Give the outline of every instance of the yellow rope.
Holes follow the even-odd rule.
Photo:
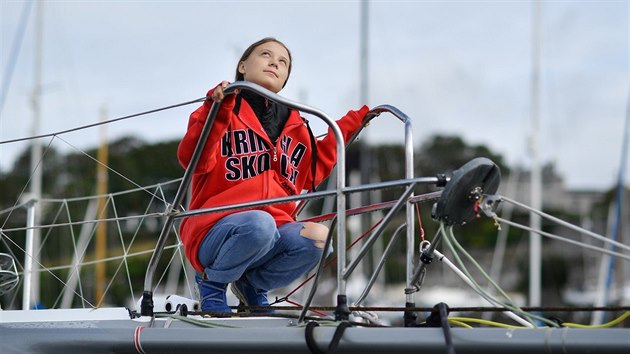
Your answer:
[[[493,321],[475,318],[459,317],[449,317],[448,319],[450,323],[463,327],[472,328],[471,326],[467,325],[467,323],[474,323],[486,325],[495,327],[510,328],[529,328],[522,326],[515,326],[497,322]],[[626,312],[617,318],[609,322],[599,325],[586,325],[575,323],[564,322],[561,326],[572,328],[597,329],[609,328],[618,324],[622,322],[630,316],[630,311],[626,311]]]
[[[588,328],[592,329],[605,328],[611,327],[620,323],[630,316],[630,311],[626,311],[626,312],[616,319],[611,321],[610,322],[599,325],[585,325],[574,323],[566,323],[566,322],[562,324],[564,326],[574,328]]]
[[[453,320],[457,322],[461,322],[466,323],[466,322],[473,323],[484,324],[489,326],[507,328],[529,328],[527,327],[510,325],[493,321],[475,318],[457,317],[449,317],[449,321]]]
[[[448,319],[448,320],[450,324],[456,325],[460,327],[469,328],[473,328],[473,327],[461,321],[456,320],[451,318]]]

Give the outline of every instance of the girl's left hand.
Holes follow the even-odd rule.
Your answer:
[[[229,85],[229,81],[222,81],[215,89],[210,97],[216,102],[222,101],[224,97],[224,94],[223,90]]]

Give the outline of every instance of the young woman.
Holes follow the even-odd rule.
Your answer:
[[[297,112],[247,90],[224,97],[223,90],[229,83],[224,81],[206,94],[211,98],[190,115],[187,132],[178,148],[178,159],[185,169],[188,165],[213,101],[223,101],[193,176],[190,210],[205,208],[298,194],[318,184],[329,175],[336,161],[336,145],[332,131],[321,141],[315,140],[305,120]],[[253,307],[268,306],[267,295],[268,290],[287,285],[314,267],[321,256],[328,229],[321,224],[295,221],[295,203],[283,203],[243,210],[219,212],[186,218],[181,224],[181,237],[188,259],[196,270],[202,310],[210,312],[232,312],[226,301],[226,286],[232,282],[232,290],[244,305]],[[236,80],[250,81],[277,93],[285,86],[291,71],[292,61],[291,53],[284,44],[273,38],[264,38],[248,47],[237,64]],[[356,111],[351,111],[338,122],[346,141],[359,129],[368,110],[367,105]]]

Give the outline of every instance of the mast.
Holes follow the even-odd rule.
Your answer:
[[[540,109],[540,82],[539,78],[540,74],[540,31],[541,1],[533,1],[533,8],[532,66],[531,81],[531,118],[532,130],[530,138],[531,174],[531,207],[535,210],[542,210],[542,203],[541,194],[542,184],[541,171],[539,157],[539,141],[538,137],[539,131]],[[542,239],[540,234],[532,231],[530,235],[529,280],[529,306],[540,306],[541,302],[541,259]],[[541,217],[537,214],[530,212],[530,227],[534,230],[541,230]]]
[[[360,67],[359,78],[360,82],[359,93],[359,105],[367,104],[369,96],[368,61],[368,41],[369,19],[369,4],[368,0],[362,0],[360,8]],[[362,131],[364,140],[360,145],[360,178],[361,184],[368,184],[370,177],[370,152],[367,143],[367,131]],[[362,231],[366,230],[370,221],[369,215],[363,214],[361,217]],[[370,201],[370,196],[368,191],[361,194],[361,204],[368,205]]]
[[[369,97],[368,58],[368,50],[369,10],[369,0],[363,0],[361,3],[360,40],[360,95],[359,100],[361,105],[367,104]],[[361,144],[360,159],[360,168],[361,184],[368,184],[370,181],[370,150],[367,144],[367,131],[363,131],[364,142]],[[365,232],[369,226],[370,219],[368,214],[362,214],[361,219],[362,226],[360,231]],[[361,201],[362,205],[368,205],[370,202],[370,196],[368,191],[361,194]]]
[[[30,185],[30,198],[33,202],[32,209],[29,209],[29,213],[33,213],[29,217],[29,223],[32,228],[27,231],[27,238],[26,243],[31,254],[25,254],[25,277],[22,306],[25,311],[39,303],[40,285],[39,269],[40,259],[41,231],[36,227],[40,225],[41,215],[42,175],[43,166],[42,161],[42,147],[40,139],[34,139],[31,146],[30,169],[32,172],[32,177]],[[41,96],[43,37],[43,2],[37,2],[36,13],[35,42],[34,75],[34,87],[31,100],[33,112],[33,123],[31,132],[33,136],[39,135],[41,118]]]
[[[615,214],[608,217],[612,222],[609,232],[610,238],[615,241],[621,238],[622,224],[622,213],[624,202],[624,181],[625,177],[624,173],[627,167],[629,143],[628,138],[628,133],[630,129],[630,96],[629,94],[626,110],[625,124],[623,132],[620,167],[619,167],[614,200],[611,204],[611,209],[608,214]],[[610,290],[615,272],[615,258],[607,254],[603,254],[601,259],[596,297],[594,302],[594,306],[599,307],[605,307],[608,303]],[[595,311],[591,320],[591,325],[598,325],[604,322],[604,313],[600,311]],[[608,249],[614,250],[614,246],[609,246]],[[625,284],[620,284],[622,291]]]
[[[101,125],[99,132],[100,138],[99,147],[97,155],[98,162],[97,167],[97,195],[99,196],[97,204],[97,211],[98,219],[103,219],[107,218],[106,201],[106,197],[108,181],[108,172],[106,167],[108,163],[108,149],[106,129],[106,125]],[[102,302],[105,288],[106,278],[106,265],[104,261],[107,254],[107,225],[105,220],[97,223],[96,237],[95,260],[97,261],[95,271],[95,297],[96,305],[100,306]],[[106,121],[107,117],[106,108],[101,108],[101,121]]]

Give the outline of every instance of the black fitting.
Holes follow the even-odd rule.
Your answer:
[[[433,255],[426,252],[427,251],[422,251],[421,255],[420,256],[420,261],[423,263],[428,265],[432,263],[433,259]]]
[[[141,302],[141,315],[144,316],[152,316],[154,315],[153,308],[154,310],[154,305],[152,297],[152,292],[150,291],[144,291],[143,294]]]
[[[338,321],[346,321],[349,319],[350,311],[347,302],[347,296],[345,295],[337,295],[337,305],[335,311],[335,320]]]
[[[436,186],[438,187],[442,187],[446,186],[447,182],[447,178],[445,174],[438,174],[436,175],[437,179]]]
[[[417,315],[416,313],[409,310],[407,309],[412,308],[414,308],[416,304],[408,302],[405,304],[404,319],[404,327],[416,327],[417,325]]]
[[[433,307],[431,312],[429,316],[425,319],[425,327],[442,327],[442,323],[443,319],[447,319],[450,312],[448,305],[442,302],[440,302]]]

